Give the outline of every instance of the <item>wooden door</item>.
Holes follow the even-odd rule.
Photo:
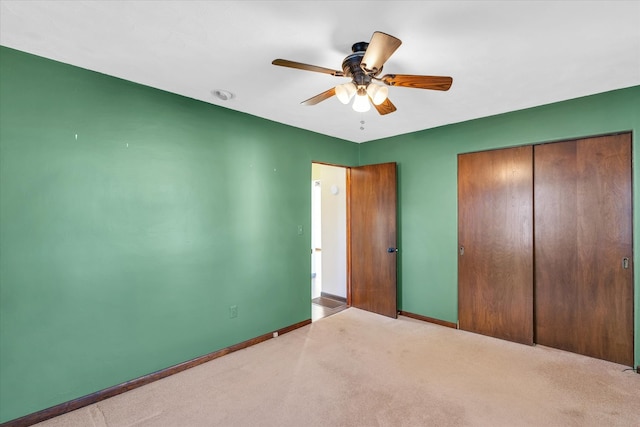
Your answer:
[[[533,344],[533,276],[532,147],[528,146],[458,155],[458,234],[459,238],[458,293],[459,327],[465,330],[529,345]]]
[[[535,146],[535,327],[536,343],[631,366],[633,362],[633,283],[632,250],[631,134],[623,134]]]
[[[349,252],[351,281],[351,306],[394,318],[397,318],[397,308],[396,281],[397,277],[396,252],[396,214],[397,208],[396,163],[387,163],[350,168],[348,177],[349,183],[349,229],[350,239]]]

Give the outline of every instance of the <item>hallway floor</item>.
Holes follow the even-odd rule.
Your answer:
[[[327,317],[337,313],[347,308],[346,302],[333,299],[322,296],[323,297],[314,298],[312,301],[312,321],[314,322],[325,317]]]

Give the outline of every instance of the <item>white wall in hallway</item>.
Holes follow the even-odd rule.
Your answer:
[[[346,298],[346,262],[347,258],[346,247],[347,235],[346,237],[347,222],[346,213],[347,209],[346,200],[346,168],[326,165],[320,165],[321,195],[321,219],[322,265],[321,269],[322,279],[322,292]]]

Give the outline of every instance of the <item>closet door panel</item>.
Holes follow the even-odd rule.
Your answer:
[[[535,214],[535,332],[536,343],[627,365],[633,365],[633,282],[632,249],[631,134],[623,134],[535,146],[534,194]]]
[[[574,296],[579,293],[578,231],[577,210],[578,189],[577,176],[576,141],[534,146],[535,158],[535,234],[535,339],[537,343],[556,348],[566,348],[565,341],[577,341],[578,331],[568,326],[580,323],[580,310]],[[566,338],[575,333],[576,337]]]
[[[532,146],[522,147],[458,155],[458,191],[459,251],[458,278],[459,324],[461,329],[512,341],[529,344],[533,344],[533,292],[532,167]]]

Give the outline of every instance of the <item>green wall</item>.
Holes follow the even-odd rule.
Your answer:
[[[405,311],[457,323],[457,154],[503,147],[553,141],[623,131],[633,131],[633,153],[635,166],[640,159],[638,136],[640,132],[640,86],[630,88],[428,130],[363,144],[360,150],[360,164],[367,164],[392,161],[398,162],[399,211],[399,308]],[[636,166],[633,174],[634,196],[634,246],[640,249],[640,205],[640,169]],[[635,282],[635,365],[640,365],[640,275],[636,267]],[[640,250],[636,250],[634,260],[638,264]]]
[[[287,126],[1,47],[0,63],[0,423],[52,406],[310,318],[310,189],[311,161],[350,165],[397,161],[399,174],[400,309],[453,322],[457,321],[456,155],[463,152],[557,140],[640,128],[640,86],[358,145]],[[636,279],[636,364],[640,364],[640,288]],[[229,306],[238,305],[238,318],[229,318]],[[634,173],[634,198],[638,200],[638,173]],[[636,203],[634,225],[638,231],[640,211]],[[639,156],[634,133],[634,160]],[[297,234],[298,224],[305,228],[302,237]]]
[[[312,160],[353,166],[358,160],[358,145],[276,123],[5,48],[0,48],[0,422],[10,420],[99,390],[310,318],[310,185]],[[238,306],[238,318],[229,318],[229,306]],[[303,236],[298,236],[298,225],[303,225]]]

